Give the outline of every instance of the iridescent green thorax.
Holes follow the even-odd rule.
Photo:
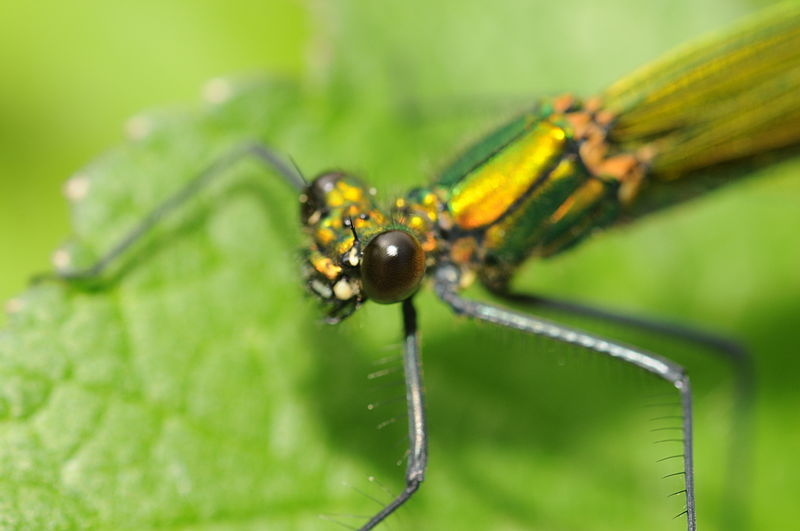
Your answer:
[[[573,246],[596,228],[607,225],[616,219],[622,206],[635,198],[646,173],[646,160],[639,154],[617,152],[607,143],[607,129],[614,119],[593,100],[584,104],[567,95],[542,104],[532,111],[516,118],[474,146],[451,165],[434,185],[431,194],[439,200],[438,224],[439,249],[464,270],[479,274],[483,280],[499,287],[505,282],[519,264],[531,256],[550,256]]]

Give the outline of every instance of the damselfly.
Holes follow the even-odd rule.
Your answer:
[[[305,285],[324,305],[328,321],[338,323],[367,301],[401,304],[405,331],[404,364],[409,426],[409,452],[405,489],[361,527],[370,530],[407,501],[423,482],[427,461],[427,437],[416,313],[413,298],[425,277],[431,279],[437,296],[456,313],[526,334],[540,335],[623,361],[670,383],[679,395],[682,413],[682,461],[687,529],[696,529],[693,469],[691,390],[685,370],[668,359],[493,304],[466,298],[459,293],[477,278],[500,298],[518,303],[560,304],[553,301],[509,292],[508,282],[524,261],[557,255],[579,243],[596,230],[621,224],[729,182],[761,166],[791,155],[800,143],[800,8],[786,6],[635,72],[597,96],[584,100],[568,95],[546,100],[482,139],[445,170],[432,184],[414,189],[395,200],[387,212],[378,207],[369,188],[355,176],[344,172],[326,172],[308,182],[269,147],[251,143],[240,145],[213,164],[159,206],[88,269],[61,269],[55,274],[65,280],[96,278],[155,225],[239,161],[252,157],[284,178],[299,194],[302,224],[308,237],[303,269]],[[679,336],[718,346],[735,357],[739,351],[714,337],[693,331],[670,329]],[[592,314],[590,309],[573,305],[565,309]],[[652,329],[659,326],[640,320],[633,323]]]

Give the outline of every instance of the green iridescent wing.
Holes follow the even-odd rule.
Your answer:
[[[779,6],[730,30],[676,51],[620,80],[601,95],[604,106],[618,117],[610,131],[610,140],[616,148],[635,151],[647,145],[655,151],[650,172],[654,180],[653,193],[645,192],[634,210],[651,210],[731,180],[755,167],[774,161],[794,151],[800,144],[800,3]],[[681,185],[660,186],[659,182],[673,181],[681,179]]]

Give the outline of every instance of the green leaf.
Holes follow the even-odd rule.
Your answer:
[[[294,206],[292,200],[264,209],[265,194],[272,194],[272,182],[251,190],[253,167],[242,163],[219,188],[227,198],[212,206],[203,197],[150,239],[115,281],[94,291],[53,283],[38,285],[23,296],[2,338],[3,409],[2,446],[4,517],[11,527],[51,528],[196,526],[224,522],[279,523],[287,514],[268,510],[298,503],[296,485],[318,485],[323,471],[314,466],[314,448],[307,448],[313,423],[306,423],[298,372],[278,370],[284,356],[295,369],[303,365],[302,352],[311,353],[294,322],[307,320],[297,284],[284,280],[293,276],[295,263],[285,230]],[[139,118],[145,137],[110,153],[88,166],[77,178],[86,193],[73,204],[77,238],[63,253],[75,267],[101,252],[137,222],[144,212],[241,137],[267,133],[265,112],[273,123],[297,105],[280,89],[246,87],[234,103],[205,110]],[[295,473],[273,473],[294,459],[303,461],[311,477]],[[310,500],[320,495],[314,488],[303,489]]]
[[[370,380],[366,376],[398,365],[375,362],[400,353],[399,309],[369,305],[340,327],[324,326],[299,280],[297,199],[281,180],[249,160],[232,169],[133,248],[99,284],[42,283],[13,301],[8,327],[0,333],[0,525],[10,529],[336,529],[317,515],[339,513],[335,519],[355,526],[376,508],[402,485],[405,420],[399,374]],[[576,14],[567,9],[506,3],[458,2],[437,4],[354,2],[327,9],[317,5],[316,70],[303,82],[250,79],[229,80],[232,97],[221,103],[143,114],[128,125],[135,138],[89,164],[73,183],[73,239],[58,256],[75,268],[92,262],[189,178],[241,142],[256,139],[292,156],[308,176],[331,166],[352,169],[380,187],[385,200],[426,178],[470,138],[476,138],[500,118],[463,103],[567,90],[588,94],[681,39],[655,13],[645,20],[624,1]],[[680,529],[673,506],[654,496],[659,476],[636,465],[652,457],[641,409],[624,402],[641,382],[586,354],[457,321],[426,292],[421,307],[431,438],[431,468],[422,490],[389,525],[414,529]],[[796,314],[798,257],[780,228],[798,225],[796,204],[776,209],[786,190],[797,194],[796,182],[778,177],[764,184],[755,181],[696,207],[669,212],[632,231],[609,234],[556,261],[525,270],[521,282],[543,291],[643,308],[736,330],[779,359],[790,347],[775,339]],[[713,524],[723,499],[726,393],[709,396],[720,366],[699,364],[698,458],[700,518]],[[607,42],[637,40],[611,57],[604,55],[591,28],[609,28]],[[791,411],[774,392],[766,422],[777,431]],[[755,293],[778,300],[754,321],[748,315]],[[770,382],[788,390],[790,371],[773,370]],[[636,337],[656,351],[677,350],[674,343]],[[671,11],[672,23],[693,12],[686,4]],[[721,227],[730,235],[712,237],[696,227]],[[698,26],[713,27],[717,12],[710,8]],[[397,421],[384,430],[374,427],[392,418]],[[777,274],[746,275],[753,269]],[[739,237],[751,244],[739,250]]]

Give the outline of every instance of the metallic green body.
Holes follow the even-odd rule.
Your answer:
[[[492,284],[503,285],[523,261],[532,256],[552,256],[570,248],[595,231],[686,200],[744,176],[758,168],[794,154],[800,149],[800,7],[788,3],[728,32],[671,55],[617,82],[598,97],[583,101],[566,96],[544,102],[487,135],[446,168],[430,188],[440,202],[435,218],[439,248],[452,246],[450,261],[475,270]]]

